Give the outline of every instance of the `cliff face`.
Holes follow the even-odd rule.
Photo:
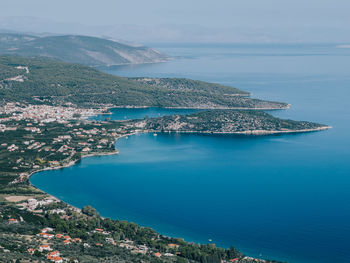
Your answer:
[[[105,39],[93,37],[72,35],[39,37],[29,35],[13,34],[5,34],[0,34],[0,54],[4,54],[26,56],[34,56],[55,58],[66,62],[75,63],[91,66],[107,66],[129,64],[153,63],[162,62],[169,60],[168,56],[154,49],[143,46],[133,46]]]

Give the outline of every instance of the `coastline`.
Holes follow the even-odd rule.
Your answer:
[[[228,132],[198,131],[181,131],[165,130],[161,131],[157,130],[151,130],[145,132],[166,133],[182,133],[187,134],[185,133],[200,134],[208,134],[235,135],[273,135],[287,133],[300,133],[313,132],[325,130],[333,128],[332,126],[324,126],[320,127],[311,129],[293,130],[258,130],[242,131]]]
[[[111,152],[102,152],[90,153],[82,156],[78,159],[70,162],[64,165],[53,167],[48,167],[35,171],[31,172],[28,176],[28,182],[30,186],[34,187],[34,188],[56,200],[60,201],[64,203],[76,211],[76,212],[81,213],[81,208],[75,206],[65,201],[63,201],[55,196],[45,192],[31,183],[29,179],[33,174],[44,171],[52,170],[56,170],[66,168],[72,166],[76,164],[84,158],[98,156],[112,155],[119,154],[119,152],[115,147],[115,151]],[[180,132],[178,133],[191,133],[196,134],[194,133],[203,134],[230,134],[253,135],[266,135],[282,133],[293,133],[308,132],[325,130],[333,127],[330,126],[324,126],[319,128],[311,129],[300,130],[278,131],[264,131],[258,130],[254,131],[238,132],[229,133],[225,132],[198,132],[194,131]],[[121,138],[141,133],[151,133],[156,131],[144,131],[132,132],[118,136],[115,140],[114,144]],[[254,259],[258,257],[253,256]],[[101,218],[105,218],[102,215]],[[164,131],[165,133],[168,131]]]
[[[114,67],[123,66],[141,65],[153,64],[164,63],[174,60],[174,58],[170,57],[166,57],[168,58],[157,60],[158,61],[142,62],[132,62],[126,63],[112,64],[104,65],[105,66],[98,65],[92,66],[90,67],[99,68],[105,68],[110,69]]]
[[[74,161],[72,161],[64,165],[56,166],[52,167],[48,167],[41,169],[33,171],[27,175],[28,184],[32,187],[60,201],[65,203],[73,208],[78,211],[81,211],[81,209],[66,202],[48,193],[47,193],[34,185],[29,180],[31,176],[37,173],[45,171],[56,170],[67,168],[72,166],[76,164],[82,160],[84,158],[99,156],[103,156],[114,155],[120,154],[116,147],[114,152],[101,152],[91,153],[81,156],[81,158]],[[126,134],[122,135],[115,139],[115,143],[121,138],[126,137],[137,134],[136,132]]]
[[[115,105],[111,106],[109,104],[109,110],[116,108],[117,109],[123,108],[130,109],[138,109],[155,108],[174,109],[188,109],[207,110],[280,110],[289,109],[291,106],[291,104],[287,104],[286,106],[280,108],[274,107],[258,108],[238,107],[170,107],[150,106],[130,106],[132,105],[118,106]],[[111,113],[106,113],[109,114]]]
[[[313,132],[327,130],[333,128],[332,126],[323,126],[316,128],[312,129],[294,130],[281,130],[283,131],[273,130],[270,131],[266,130],[256,130],[236,132],[223,132],[201,131],[170,131],[163,130],[165,131],[152,130],[133,132],[122,135],[115,139],[114,144],[121,138],[130,136],[135,135],[141,133],[172,133],[195,134],[205,134],[228,135],[256,135],[254,136],[265,135],[287,134],[294,133],[300,133]],[[35,174],[43,171],[56,170],[67,168],[76,164],[84,158],[99,156],[104,156],[120,154],[116,147],[114,152],[99,152],[86,154],[81,156],[81,158],[70,162],[64,165],[49,167],[33,171],[26,176],[30,185],[31,186],[47,194],[46,192],[38,188],[32,184],[29,180],[30,177]],[[55,198],[59,200],[56,196]]]
[[[115,155],[120,153],[116,148],[114,152],[108,152],[92,153],[81,156],[81,158],[64,165],[53,167],[48,167],[38,170],[32,172],[27,176],[29,180],[29,178],[36,173],[38,173],[43,171],[56,170],[67,168],[76,164],[84,158],[89,157],[102,156]],[[38,190],[50,198],[61,202],[65,204],[73,210],[78,213],[82,213],[82,208],[80,208],[60,199],[55,196],[44,191],[34,185],[28,180],[29,185],[34,188]],[[165,238],[172,239],[180,239],[187,243],[192,244],[206,245],[205,241],[186,241],[184,236],[182,235],[179,237],[175,235],[171,235],[163,234],[159,232],[153,228],[150,228],[157,232],[157,234]],[[242,254],[245,256],[239,260],[244,260],[241,262],[254,262],[263,263],[268,261],[267,259],[263,259],[253,253],[248,255],[246,254]],[[150,133],[145,131],[146,132],[133,132],[126,134],[124,134],[115,139],[115,143],[121,138],[142,133]],[[218,248],[229,249],[229,246],[218,246]],[[100,218],[105,219],[107,218],[99,214]],[[143,225],[138,226],[146,228],[149,226]],[[118,220],[118,218],[111,218],[114,220]],[[243,253],[241,247],[239,251]],[[132,222],[131,220],[127,222]],[[215,243],[210,243],[214,244],[215,247]]]
[[[297,256],[304,256],[308,259],[314,258],[332,262],[332,260],[342,262],[346,256],[346,251],[342,251],[342,240],[346,239],[346,231],[343,232],[345,223],[341,220],[336,221],[336,216],[343,217],[347,217],[341,209],[347,201],[346,185],[347,179],[342,172],[350,169],[346,162],[346,154],[348,150],[346,146],[346,134],[347,124],[343,109],[346,104],[346,97],[339,97],[338,101],[331,99],[327,99],[327,90],[332,86],[336,88],[334,92],[337,94],[342,94],[346,93],[347,80],[345,72],[333,67],[328,66],[335,58],[315,56],[308,56],[306,51],[306,56],[294,58],[283,56],[276,58],[272,58],[276,63],[271,63],[265,67],[260,68],[255,72],[250,72],[254,66],[251,62],[255,62],[255,58],[250,57],[243,60],[244,66],[237,70],[241,72],[234,76],[230,75],[231,69],[225,71],[225,65],[233,64],[233,70],[237,67],[234,63],[236,58],[226,56],[220,65],[223,69],[214,69],[213,75],[207,74],[211,70],[209,62],[204,66],[198,74],[199,78],[210,79],[222,79],[236,82],[251,89],[254,93],[262,93],[266,100],[270,97],[265,94],[274,94],[275,98],[282,94],[285,101],[293,100],[297,103],[292,102],[293,109],[300,106],[300,109],[295,109],[289,113],[279,110],[271,110],[270,113],[276,117],[283,118],[287,117],[297,120],[303,118],[307,120],[320,120],[320,123],[327,123],[335,128],[326,132],[314,133],[318,130],[309,130],[310,134],[297,134],[303,131],[288,131],[273,133],[262,132],[256,129],[258,131],[235,133],[241,135],[227,135],[227,140],[251,142],[260,146],[262,140],[266,140],[271,148],[262,148],[263,151],[257,151],[258,155],[254,156],[250,148],[244,145],[244,151],[247,151],[247,157],[253,159],[254,166],[261,159],[272,160],[271,164],[275,165],[280,168],[282,164],[279,160],[285,158],[287,165],[291,164],[292,169],[286,169],[286,174],[277,171],[276,174],[282,180],[274,182],[278,193],[286,194],[286,200],[280,197],[276,199],[279,202],[291,200],[291,204],[298,208],[287,210],[286,214],[279,213],[278,209],[269,204],[268,209],[271,209],[272,213],[276,212],[277,216],[284,215],[290,213],[294,218],[288,218],[284,221],[280,218],[274,222],[274,217],[270,222],[275,223],[270,229],[277,228],[281,231],[286,227],[286,233],[279,235],[279,233],[270,233],[267,225],[263,226],[266,233],[259,232],[259,238],[263,238],[265,233],[271,248],[276,245],[277,249],[283,245],[285,241],[297,241],[288,247],[289,251],[287,254],[291,258],[285,258],[286,261],[292,261],[299,258]],[[203,137],[204,143],[211,140],[216,137],[225,144],[225,135],[208,133],[207,135],[190,133],[185,134],[175,133],[158,133],[158,137],[153,137],[153,133],[147,134],[140,134],[140,136],[130,136],[129,140],[125,139],[118,140],[120,137],[115,140],[118,142],[109,149],[98,149],[107,152],[106,155],[116,147],[119,151],[120,155],[102,157],[102,152],[100,157],[82,160],[82,158],[98,155],[92,154],[81,156],[74,156],[77,161],[73,164],[67,165],[68,161],[64,161],[65,167],[52,169],[63,169],[50,172],[46,171],[36,174],[37,170],[33,172],[34,176],[30,178],[31,182],[38,186],[41,179],[46,180],[50,185],[51,175],[69,173],[73,169],[77,171],[87,164],[94,163],[98,164],[108,160],[117,162],[126,152],[123,151],[122,147],[133,144],[136,140],[135,146],[139,145],[138,137],[149,138],[152,143],[153,140],[153,146],[157,145],[159,141],[166,139],[172,141],[175,136],[192,138]],[[305,77],[303,72],[296,66],[299,64],[312,68],[313,62],[318,59],[324,62],[326,68],[317,68]],[[294,64],[290,69],[290,74],[269,74],[276,69],[277,72],[282,70],[276,67],[278,61],[282,63],[292,60]],[[322,212],[315,211],[319,206],[316,196],[321,196],[321,199],[327,199],[329,204],[334,203],[331,207],[330,212],[321,207]],[[312,213],[315,217],[315,220],[321,224],[316,227],[313,225],[307,226],[308,220],[307,216]],[[57,192],[57,196],[81,208],[84,206],[67,197]],[[291,190],[291,192],[283,191],[283,186],[289,187],[294,185],[289,182],[298,182],[303,184],[296,184],[297,191]],[[249,195],[253,194],[252,184],[257,184],[257,180],[251,180],[251,185],[247,184],[247,189],[245,190]],[[282,47],[286,52],[292,54],[295,50],[299,52],[299,48],[290,47]],[[186,62],[174,66],[182,71],[188,69]],[[265,246],[255,246],[258,248],[252,250],[248,242],[248,249],[253,255]],[[262,188],[263,195],[257,200],[259,201],[271,194],[266,190]],[[280,154],[281,159],[274,159],[267,154],[269,149],[278,157]],[[293,201],[292,197],[294,193],[302,201],[300,205]],[[288,151],[281,151],[276,147],[279,142]],[[163,73],[166,75],[171,74],[172,65],[170,69],[165,68]],[[322,244],[327,244],[326,251],[326,255],[322,254]],[[258,217],[263,213],[256,213],[257,222],[261,225],[262,220]],[[336,58],[339,65],[343,64],[343,58],[340,56]],[[267,172],[271,172],[267,176],[273,177],[274,171],[268,167]],[[38,191],[38,197],[44,198],[48,195]],[[325,107],[318,107],[329,102],[329,107],[334,109],[330,110]],[[132,70],[126,69],[122,69],[123,72],[135,74]],[[251,238],[255,234],[252,230],[251,237],[247,232],[244,238]],[[202,61],[207,62],[212,60],[201,55],[201,59],[204,57]],[[212,198],[216,196],[212,192],[208,191],[208,196]],[[144,109],[138,111],[143,112],[158,110],[151,108],[150,110]],[[309,248],[304,235],[310,239]],[[304,225],[306,232],[297,231],[299,227],[304,229]],[[191,72],[186,72],[182,74],[192,76]],[[292,150],[293,148],[301,155],[296,155]],[[112,110],[112,114],[119,111],[117,108]],[[230,191],[237,192],[235,185]],[[237,238],[237,245],[241,245],[239,237]],[[150,69],[151,74],[156,74],[154,69]],[[308,205],[312,207],[312,211],[306,209]],[[341,155],[333,154],[337,152],[346,153]],[[193,65],[197,65],[201,60],[197,60]],[[298,94],[303,94],[303,98],[298,98]],[[180,52],[172,47],[168,49]],[[56,194],[47,188],[47,192]],[[241,252],[247,248],[240,247]],[[254,47],[254,51],[259,50],[258,47]],[[326,219],[322,218],[322,214],[326,215]],[[142,73],[145,70],[135,70]],[[293,223],[288,225],[288,219]],[[263,184],[266,178],[262,177]],[[327,71],[328,75],[321,73]],[[97,148],[92,148],[93,153]],[[333,228],[338,223],[339,227]],[[271,54],[267,54],[268,60]],[[239,152],[239,158],[241,158],[241,152]],[[258,94],[253,97],[259,98]],[[337,196],[343,197],[338,200]],[[97,170],[97,174],[102,173]],[[334,236],[339,236],[335,240]],[[312,242],[312,240],[317,240],[317,242]],[[31,174],[34,169],[29,171]],[[334,175],[330,178],[329,174]],[[268,50],[263,47],[262,50]],[[271,130],[280,130],[271,128]],[[297,163],[300,159],[300,165]],[[127,209],[129,205],[125,204]],[[75,176],[74,172],[70,173]],[[340,114],[332,114],[336,112]],[[104,120],[103,116],[100,120]],[[113,143],[113,139],[109,142]],[[304,160],[308,160],[306,164]],[[300,178],[297,174],[301,174]],[[322,187],[326,184],[326,188]],[[286,208],[288,204],[284,204]],[[306,211],[306,215],[302,210]],[[96,180],[98,177],[91,180]],[[249,209],[254,212],[254,209]],[[288,237],[289,232],[291,237]],[[264,163],[262,166],[266,167]],[[259,169],[256,170],[260,173]]]
[[[256,136],[271,135],[286,134],[299,133],[314,132],[318,131],[327,130],[333,128],[332,126],[323,126],[316,128],[312,129],[294,130],[280,130],[282,131],[274,130],[257,130],[234,132],[223,132],[201,131],[169,131],[147,130],[127,133],[122,135],[115,138],[114,144],[121,138],[130,136],[141,133],[172,133],[195,134],[204,134],[227,135],[247,135]],[[115,148],[114,152],[98,152],[94,153],[92,152],[88,154],[80,156],[81,158],[63,165],[51,167],[45,167],[45,168],[33,171],[27,175],[27,178],[29,185],[40,191],[53,197],[58,200],[59,200],[76,209],[80,210],[80,209],[63,201],[56,197],[51,195],[52,194],[47,193],[34,185],[29,180],[31,176],[35,174],[43,171],[56,170],[67,168],[76,164],[84,158],[99,156],[103,156],[114,155],[119,154],[119,151]]]

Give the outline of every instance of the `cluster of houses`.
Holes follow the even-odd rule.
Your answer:
[[[0,117],[0,131],[19,130],[24,130],[33,133],[43,133],[48,122],[56,122],[61,123],[67,128],[72,128],[66,130],[65,134],[60,135],[52,139],[52,143],[39,141],[34,138],[30,140],[24,140],[21,142],[11,142],[13,143],[3,142],[0,146],[0,150],[6,150],[9,152],[19,152],[24,153],[28,151],[47,152],[49,156],[52,153],[59,153],[66,156],[65,161],[74,156],[78,152],[88,153],[96,149],[103,149],[110,145],[122,130],[112,129],[108,130],[102,126],[102,123],[89,121],[91,125],[88,129],[84,127],[78,127],[83,124],[79,121],[73,123],[68,120],[76,119],[82,119],[105,111],[105,109],[99,111],[92,109],[82,109],[71,107],[54,106],[44,105],[26,105],[19,103],[8,103],[4,106],[0,107],[0,113],[6,117]],[[21,160],[12,167],[13,171],[25,168],[30,169],[41,169],[43,165],[48,166],[44,159],[42,163],[25,160]],[[60,166],[52,162],[49,166]],[[96,135],[103,137],[96,139]],[[18,121],[15,125],[13,121]],[[59,144],[58,148],[55,144]]]
[[[31,127],[24,127],[24,130],[27,131],[32,132],[41,133],[41,129],[37,127],[29,126]]]
[[[54,251],[50,252],[47,256],[47,259],[51,261],[56,263],[60,263],[64,261],[63,260],[60,256],[60,252],[58,251]]]
[[[146,245],[137,245],[131,240],[127,239],[116,242],[113,238],[109,236],[111,233],[101,228],[97,228],[87,233],[91,234],[95,233],[105,235],[105,242],[109,244],[116,245],[122,248],[129,250],[134,254],[150,254],[155,256],[159,258],[162,257],[174,257],[176,254],[168,253],[162,253],[150,250]],[[68,235],[63,234],[59,233],[55,233],[54,228],[47,227],[42,229],[40,233],[37,234],[38,237],[44,240],[50,240],[54,239],[58,240],[62,240],[63,244],[68,245],[72,243],[80,243],[83,241],[79,238],[72,238]],[[53,262],[64,262],[58,251],[54,251],[49,244],[42,244],[38,249],[30,248],[28,249],[28,253],[34,254],[37,249],[40,252],[51,252],[47,254],[47,259]],[[40,201],[34,199],[27,199],[28,209],[36,209],[38,205],[46,203],[51,199]],[[172,250],[176,250],[180,245],[173,244],[169,244],[168,248]],[[10,224],[15,224],[20,222],[17,219],[11,218],[8,220]],[[91,247],[91,244],[85,243],[82,245],[86,248]],[[103,246],[103,243],[96,243],[95,246]]]
[[[46,144],[49,142],[40,142],[34,138],[30,140],[24,140],[21,142],[9,143],[5,142],[0,145],[0,150],[6,150],[9,152],[19,152],[24,153],[28,151],[44,152],[48,152],[48,155],[53,155],[50,153],[59,153],[65,156],[65,160],[69,162],[71,157],[72,157],[78,152],[88,153],[96,149],[103,149],[110,145],[118,135],[115,129],[107,130],[98,126],[102,125],[98,123],[90,123],[97,127],[87,129],[80,127],[68,130],[66,134],[60,135],[52,139],[52,143]],[[59,160],[56,160],[47,162],[43,159],[36,160],[35,162],[20,158],[14,163],[14,165],[11,169],[16,170],[25,168],[30,169],[41,169],[43,165],[46,167],[48,163],[50,167],[55,167],[60,166]],[[28,126],[30,127],[25,126],[24,129],[29,129],[33,131],[38,129],[36,127]],[[78,122],[73,124],[70,123],[65,126],[79,126],[82,124]],[[100,138],[92,138],[97,135],[103,136]],[[25,124],[28,125],[32,125],[32,122]],[[54,146],[58,144],[60,146]]]
[[[18,177],[11,182],[10,183],[10,184],[14,184],[23,182],[27,179],[29,174],[25,172],[21,173],[20,173],[19,177]]]
[[[54,230],[55,229],[51,228],[48,227],[41,230],[41,233],[37,234],[40,238],[47,239],[49,240],[55,238],[63,240],[63,243],[67,245],[71,244],[72,242],[76,243],[80,243],[83,241],[79,238],[72,238],[68,235],[58,234],[53,234]],[[34,254],[36,250],[43,253],[44,252],[48,252],[47,256],[46,254],[47,259],[51,261],[52,262],[59,263],[63,262],[63,258],[60,256],[60,252],[56,250],[54,251],[50,244],[41,244],[38,249],[30,248],[27,250],[29,254],[33,255]]]
[[[166,257],[174,257],[180,253],[178,251],[179,245],[172,243],[168,244],[168,252],[164,253],[159,252],[151,249],[145,245],[140,245],[136,244],[131,240],[127,239],[116,242],[113,238],[109,236],[111,233],[101,228],[97,228],[87,233],[91,234],[96,233],[106,236],[105,242],[128,250],[134,254],[152,255],[159,258]],[[72,243],[80,243],[83,241],[79,238],[72,238],[68,235],[58,233],[54,234],[54,228],[47,227],[43,229],[36,235],[43,239],[49,240],[54,239],[58,240],[62,240],[63,244],[68,245]],[[48,244],[41,244],[38,249],[29,248],[27,253],[34,254],[36,250],[40,252],[48,252],[47,259],[52,262],[59,263],[65,261],[60,255],[60,251],[53,251],[53,248]],[[221,260],[221,263],[240,262],[253,262],[262,263],[266,262],[265,260],[257,259],[251,257],[247,257],[241,258],[234,258],[226,260]],[[9,219],[9,223],[18,223],[18,219],[13,219]],[[92,246],[87,243],[83,243],[84,248],[88,248]],[[93,245],[102,247],[104,245],[101,243],[97,243]]]
[[[252,262],[261,263],[265,263],[268,261],[261,259],[259,259],[251,257],[246,256],[242,258],[236,258],[228,260],[227,262]]]
[[[145,254],[149,253],[159,258],[163,256],[168,257],[173,257],[176,255],[171,253],[166,253],[154,252],[150,251],[150,250],[147,246],[143,245],[135,245],[134,242],[128,239],[126,239],[119,242],[119,246],[126,249],[130,250],[130,252],[134,254],[138,253],[141,254]],[[178,248],[179,246],[180,245],[172,244],[168,244],[168,248],[173,250]]]
[[[44,252],[48,252],[47,257],[47,259],[51,261],[52,262],[59,263],[63,262],[63,258],[61,257],[60,256],[60,252],[58,251],[53,251],[53,250],[49,244],[41,244],[38,249],[30,248],[27,250],[29,254],[34,254],[36,250],[43,253]],[[46,239],[51,239],[55,237],[55,235],[49,232],[53,232],[55,230],[52,228],[48,228],[48,227],[41,230],[41,233],[38,234],[39,237]],[[57,233],[56,236],[58,235]]]
[[[41,238],[49,240],[53,239],[62,240],[62,242],[66,245],[68,245],[72,243],[80,243],[83,241],[79,238],[72,238],[68,235],[66,235],[58,233],[54,234],[54,229],[49,227],[45,227],[47,228],[42,229],[40,233],[36,235]],[[53,248],[48,244],[41,244],[38,249],[30,248],[27,250],[29,254],[34,254],[37,249],[40,252],[48,252],[47,257],[47,259],[51,261],[52,262],[58,263],[63,262],[63,258],[59,256],[61,255],[59,251],[53,251]],[[99,228],[94,229],[96,230],[91,231],[91,233],[99,233],[104,235],[108,235],[111,233]],[[117,244],[114,239],[110,238],[111,237],[106,237],[106,242],[114,245],[118,245]],[[84,243],[83,246],[86,247],[90,247],[89,243]],[[103,244],[101,243],[97,243],[94,245],[99,246],[103,246]]]
[[[7,147],[7,149],[10,153],[11,152],[15,151],[19,149],[19,147],[14,144],[11,144],[11,145]]]
[[[246,256],[242,258],[234,258],[227,260],[221,260],[221,263],[232,263],[245,262],[249,262],[264,263],[268,261],[260,259],[259,259]]]
[[[8,126],[4,124],[0,124],[0,132],[11,131],[16,131],[17,129],[17,127]]]
[[[23,142],[27,147],[28,150],[36,150],[42,147],[47,143],[43,142],[37,142],[33,140],[29,141],[25,141]]]
[[[113,238],[107,237],[105,239],[106,243],[112,244],[113,245],[117,245],[122,248],[129,250],[130,250],[131,253],[136,254],[144,254],[142,255],[148,254],[152,254],[157,257],[159,258],[163,256],[167,257],[171,257],[175,256],[174,254],[170,253],[165,253],[163,254],[159,252],[155,252],[150,250],[146,245],[136,245],[131,239],[130,241],[127,237],[125,240],[118,241],[118,244]],[[99,233],[104,235],[108,235],[111,233],[100,228],[96,228],[95,230],[91,231],[91,233]],[[174,244],[169,244],[168,247],[169,249],[176,250],[179,246],[180,245]],[[97,243],[94,245],[99,246],[104,246],[100,243]],[[83,247],[88,247],[89,245],[85,243]]]
[[[64,258],[60,257],[60,252],[56,250],[57,251],[53,251],[53,250],[50,245],[46,244],[42,244],[44,245],[40,245],[40,246],[37,250],[40,252],[48,252],[46,256],[46,258],[52,262],[57,263],[62,263]],[[32,255],[35,253],[36,249],[32,248],[29,248],[27,251],[28,253]]]
[[[81,128],[76,128],[72,130],[71,134],[62,135],[57,137],[53,139],[52,143],[53,145],[59,143],[64,144],[56,151],[66,155],[74,155],[78,149],[84,152],[90,152],[95,146],[98,150],[104,148],[109,142],[108,138],[103,138],[97,141],[93,140],[93,135],[111,136],[115,137],[118,134],[113,131],[108,131],[104,128],[99,129],[95,127],[88,130]],[[78,142],[75,147],[69,146],[72,139],[72,136],[78,138],[86,140]],[[99,126],[99,123],[94,125]],[[80,124],[75,124],[78,125]]]
[[[38,150],[38,152],[40,152],[42,147],[46,145],[46,143],[44,142],[37,142],[33,140],[29,141],[24,141],[23,144],[25,145],[24,147],[29,150]],[[19,150],[19,146],[15,144],[8,145],[7,143],[4,143],[0,145],[2,147],[7,147],[7,149],[9,152],[13,152]],[[24,152],[24,150],[20,151],[23,152]]]
[[[46,206],[55,203],[59,202],[56,198],[52,197],[48,197],[42,200],[38,200],[34,198],[30,198],[21,203],[17,203],[17,207],[18,206],[20,210],[26,210],[30,212],[37,213],[41,213],[45,211],[46,212],[50,214],[59,214],[62,219],[69,219],[69,216],[66,215],[66,210],[57,208],[47,209],[48,208],[42,209]]]
[[[42,105],[27,105],[19,103],[8,103],[0,108],[0,113],[10,116],[4,118],[0,118],[0,122],[6,122],[11,120],[22,121],[20,120],[31,119],[36,120],[44,123],[55,122],[63,123],[67,123],[67,120],[80,118],[83,119],[88,117],[94,115],[101,113],[103,111],[99,111],[92,109],[87,109],[71,107],[56,106]]]
[[[36,211],[37,208],[40,207],[46,206],[51,204],[54,203],[58,202],[57,199],[56,199],[49,197],[42,200],[38,200],[34,198],[31,198],[22,203],[21,203],[17,205],[21,207],[19,208],[23,210],[25,209],[32,212]]]
[[[19,223],[18,219],[13,218],[9,218],[8,221],[9,224],[15,224]]]

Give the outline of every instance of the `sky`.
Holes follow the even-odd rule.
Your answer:
[[[63,23],[73,23],[89,27],[99,27],[114,25],[132,25],[147,28],[167,28],[177,26],[182,29],[186,24],[190,27],[205,29],[207,35],[210,29],[224,30],[226,35],[232,28],[245,30],[250,38],[258,37],[256,32],[259,28],[264,31],[265,37],[276,38],[287,39],[288,37],[285,31],[290,30],[296,41],[303,37],[297,31],[303,31],[304,35],[313,34],[313,29],[318,32],[324,30],[334,35],[336,31],[338,40],[346,39],[345,35],[349,31],[350,19],[348,13],[350,9],[350,0],[344,0],[215,0],[132,0],[124,1],[116,0],[0,0],[0,21],[10,17],[31,17]],[[163,32],[165,39],[167,34]]]

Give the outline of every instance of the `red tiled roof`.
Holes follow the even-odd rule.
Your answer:
[[[51,247],[48,245],[42,245],[39,247],[44,248]]]

